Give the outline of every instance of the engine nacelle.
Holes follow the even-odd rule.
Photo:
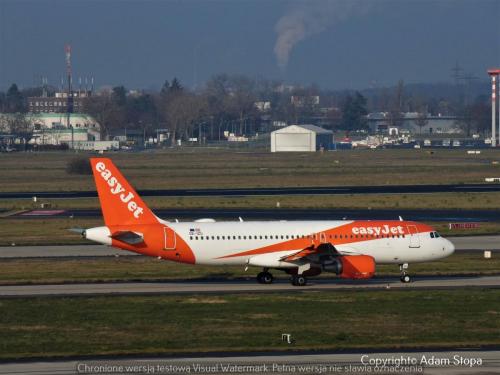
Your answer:
[[[366,255],[357,255],[353,256],[342,256],[334,258],[331,262],[322,265],[323,271],[332,272],[338,275],[342,278],[351,279],[367,279],[373,277],[375,270],[375,261],[373,257]]]

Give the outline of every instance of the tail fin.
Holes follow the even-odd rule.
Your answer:
[[[157,223],[158,219],[142,200],[136,192],[122,175],[118,169],[109,158],[91,158],[90,160],[104,220],[106,226],[133,224],[148,224]]]

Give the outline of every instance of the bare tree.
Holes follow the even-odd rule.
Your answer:
[[[21,113],[16,113],[7,117],[7,126],[9,130],[9,133],[19,139],[23,143],[25,151],[28,143],[32,138],[34,130],[34,120],[32,116]]]
[[[205,108],[200,97],[190,93],[183,92],[172,97],[165,101],[163,107],[163,115],[168,127],[170,131],[171,143],[172,147],[176,145],[176,140],[182,137],[189,138],[189,135],[193,133],[193,127],[203,114]]]
[[[425,110],[420,110],[417,115],[416,119],[415,120],[415,124],[419,127],[419,131],[420,135],[422,134],[422,130],[428,123],[428,118],[427,111]]]
[[[86,99],[84,105],[84,111],[93,117],[99,123],[100,127],[101,136],[104,140],[108,135],[111,129],[121,128],[126,122],[126,115],[123,107],[119,105],[113,97],[113,93],[109,91],[104,91],[98,95],[92,96]]]

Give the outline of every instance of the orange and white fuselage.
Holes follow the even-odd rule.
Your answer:
[[[90,240],[142,254],[185,263],[209,265],[228,265],[257,266],[266,269],[281,269],[292,274],[316,275],[324,271],[337,270],[342,277],[365,278],[373,276],[375,264],[404,264],[436,260],[451,255],[454,250],[453,243],[439,236],[432,227],[422,223],[401,220],[397,221],[252,221],[216,222],[210,219],[204,219],[192,222],[167,222],[156,217],[149,209],[108,158],[92,158],[91,163],[106,226],[85,230],[85,237]]]

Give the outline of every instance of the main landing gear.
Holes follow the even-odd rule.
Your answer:
[[[273,275],[269,272],[268,268],[264,268],[262,273],[261,271],[257,276],[257,279],[258,283],[263,284],[269,284],[273,283],[274,279]],[[305,286],[307,283],[307,279],[306,277],[302,275],[292,274],[290,278],[291,284],[295,286]]]
[[[406,272],[408,268],[408,263],[403,263],[405,264],[400,264],[400,271],[401,275],[400,278],[401,282],[405,283],[409,283],[411,280],[410,276]]]
[[[265,268],[264,270],[257,275],[257,281],[262,284],[271,284],[274,280],[274,278],[272,274]]]
[[[294,275],[292,276],[291,277],[291,281],[292,285],[297,286],[305,286],[307,283],[307,278],[301,275]]]

